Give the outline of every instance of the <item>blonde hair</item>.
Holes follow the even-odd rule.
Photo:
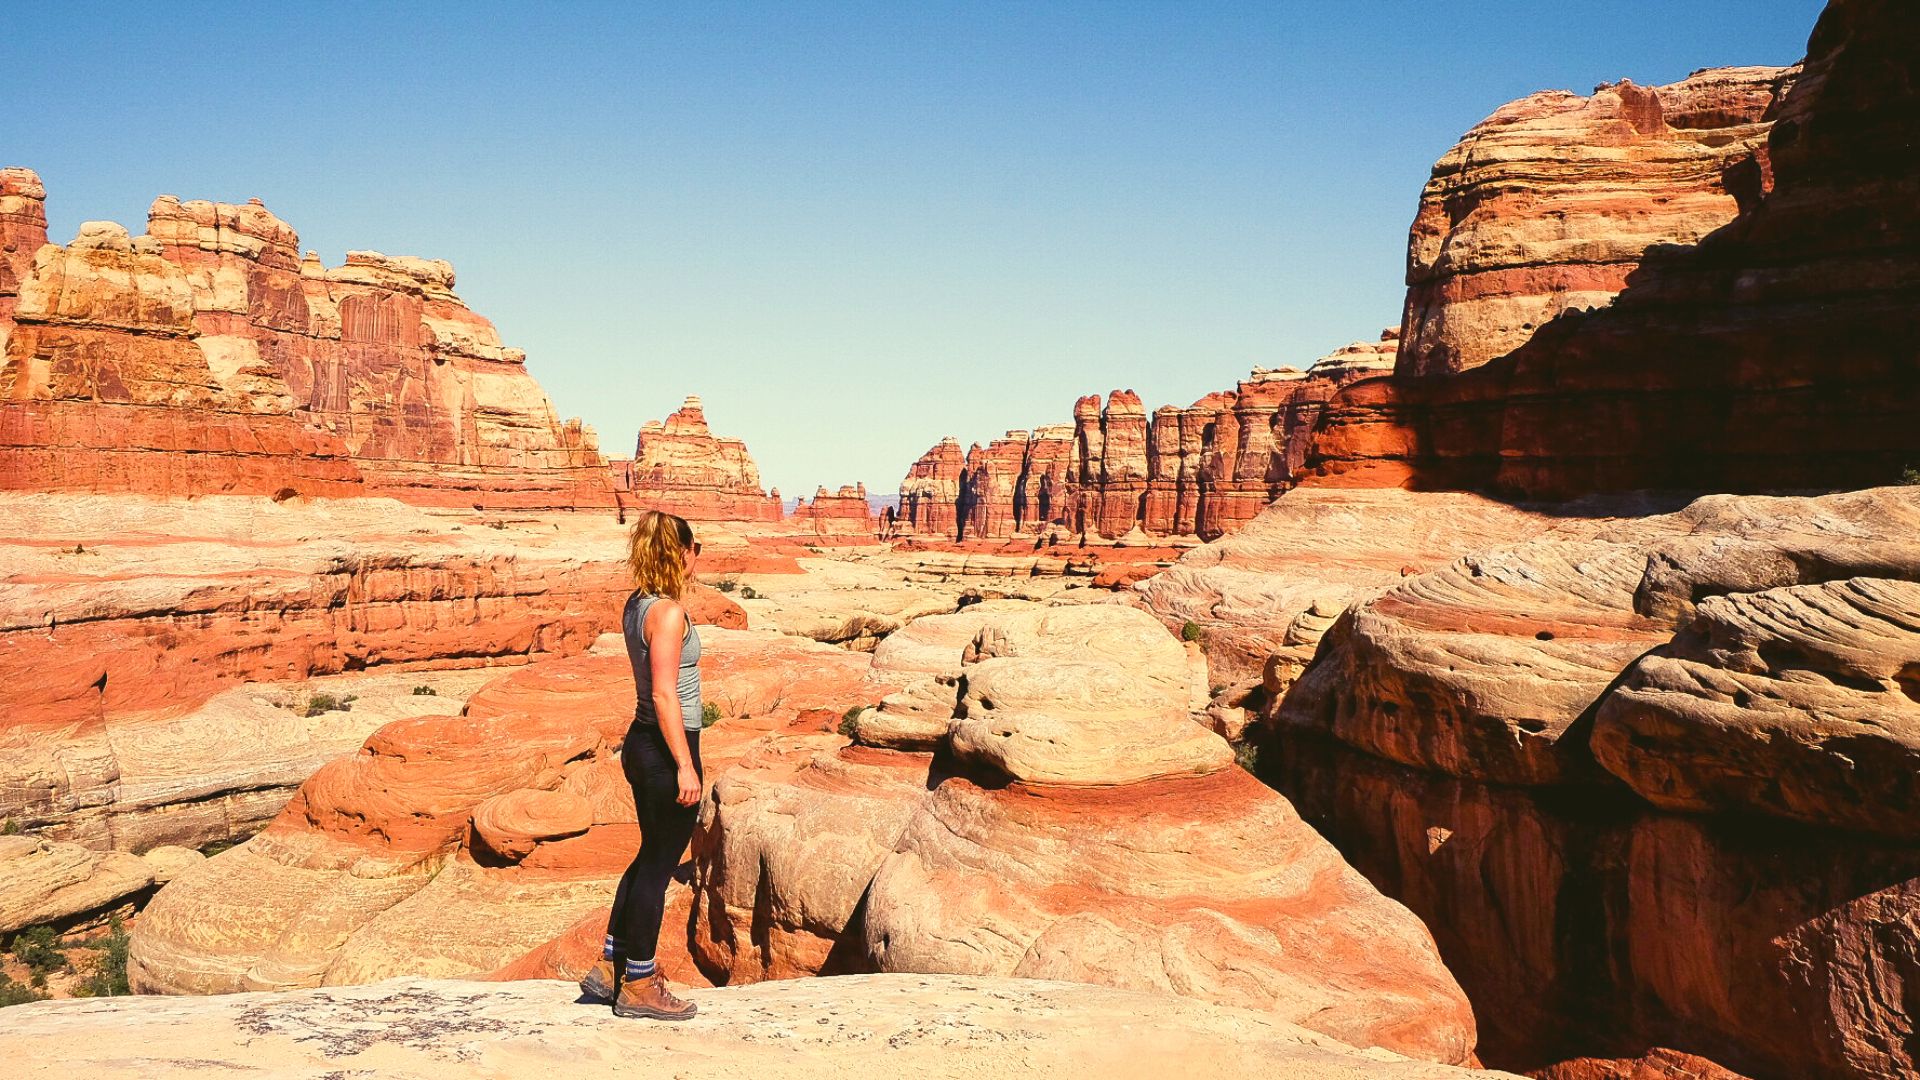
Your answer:
[[[688,578],[686,556],[694,544],[693,532],[688,522],[679,516],[659,511],[645,511],[637,519],[630,533],[629,565],[635,586],[644,593],[677,600],[682,597]]]

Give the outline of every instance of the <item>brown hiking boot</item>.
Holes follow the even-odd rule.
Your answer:
[[[612,962],[602,958],[580,979],[579,986],[583,995],[601,1003],[610,1003],[615,999],[619,983]]]
[[[657,971],[651,977],[623,981],[613,1005],[615,1016],[667,1020],[684,1020],[692,1018],[698,1012],[695,1004],[678,998],[668,990],[664,979]]]

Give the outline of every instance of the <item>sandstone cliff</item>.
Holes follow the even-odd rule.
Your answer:
[[[88,223],[66,247],[46,243],[42,188],[32,173],[12,168],[0,180],[0,330],[0,485],[8,489],[197,494],[385,494],[424,504],[568,508],[611,504],[592,431],[560,419],[525,369],[523,353],[502,346],[492,326],[457,300],[448,263],[355,252],[337,269],[300,256],[296,232],[256,201],[239,206],[161,197],[150,208],[147,234],[134,238],[112,223]]]
[[[1432,374],[1459,366],[1451,361],[1412,362],[1399,378],[1362,382],[1341,392],[1328,407],[1312,442],[1310,483],[1482,489],[1550,498],[1608,489],[1661,488],[1694,492],[1853,487],[1893,481],[1920,459],[1920,390],[1911,343],[1920,327],[1920,186],[1908,154],[1920,109],[1912,46],[1920,34],[1911,5],[1845,0],[1831,4],[1814,32],[1803,72],[1772,108],[1773,121],[1746,186],[1739,215],[1698,241],[1646,250],[1611,306],[1554,317],[1506,355],[1458,375]],[[1701,113],[1698,104],[1733,86],[1721,72],[1684,97],[1643,93],[1638,122],[1665,143],[1684,142],[1710,120],[1751,115],[1761,96],[1756,83]],[[1409,322],[1443,326],[1454,316],[1431,310]],[[1470,327],[1483,316],[1468,305],[1458,320]]]

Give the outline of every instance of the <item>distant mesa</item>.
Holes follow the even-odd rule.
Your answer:
[[[639,430],[633,459],[612,458],[607,465],[612,485],[621,508],[665,510],[694,520],[781,521],[783,514],[777,493],[768,493],[761,486],[758,468],[741,439],[713,435],[708,425],[700,396],[691,394],[665,421],[649,421]]]

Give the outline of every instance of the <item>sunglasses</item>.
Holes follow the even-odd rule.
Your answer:
[[[701,542],[695,541],[692,545],[690,550],[693,555],[699,555],[702,549]]]

